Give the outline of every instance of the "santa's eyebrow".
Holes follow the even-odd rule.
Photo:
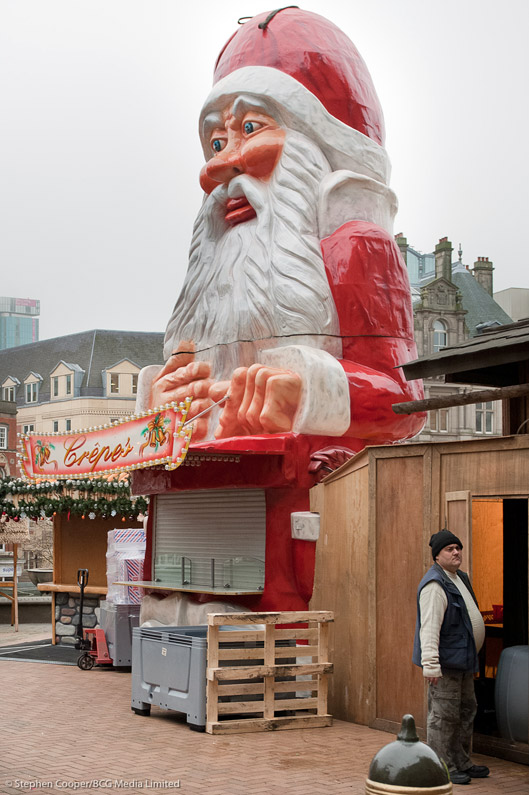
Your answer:
[[[232,115],[239,119],[248,112],[255,111],[264,113],[275,118],[275,113],[273,108],[267,102],[260,99],[246,96],[243,95],[237,98],[233,104],[232,111]]]
[[[202,124],[204,136],[208,138],[212,131],[216,129],[225,129],[225,124],[224,119],[222,113],[218,112],[210,112],[204,119]]]

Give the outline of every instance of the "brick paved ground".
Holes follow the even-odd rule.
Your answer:
[[[130,711],[130,674],[99,668],[84,673],[75,667],[56,665],[0,661],[1,702],[0,793],[19,793],[25,790],[15,781],[38,782],[36,792],[86,792],[89,788],[79,782],[110,781],[113,786],[101,786],[97,791],[114,793],[120,791],[113,781],[122,779],[130,784],[124,791],[143,793],[176,791],[191,795],[206,793],[210,795],[340,795],[362,795],[370,761],[378,749],[394,739],[393,735],[338,721],[330,728],[215,737],[190,731],[177,715],[153,708],[151,717],[141,718]],[[476,755],[476,763],[489,765],[494,771],[490,779],[474,781],[470,787],[454,787],[454,793],[470,792],[474,795],[529,795],[529,767]],[[146,787],[145,780],[159,782],[180,781],[180,790]]]
[[[19,626],[19,631],[15,632],[14,627],[7,623],[0,623],[0,647],[13,645],[35,641],[51,639],[51,623],[47,624],[41,623],[21,623]]]

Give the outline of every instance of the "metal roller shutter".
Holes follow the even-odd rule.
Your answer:
[[[221,591],[237,590],[259,591],[264,587],[264,574],[266,519],[265,495],[262,489],[242,489],[220,490],[214,489],[158,495],[156,499],[154,526],[154,579],[158,582],[192,588],[204,587]]]

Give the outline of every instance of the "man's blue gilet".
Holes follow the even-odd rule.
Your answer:
[[[442,669],[455,669],[474,673],[478,671],[478,659],[471,622],[463,597],[458,589],[444,573],[442,568],[435,562],[420,582],[417,593],[417,616],[412,660],[416,665],[421,666],[420,626],[420,604],[419,599],[422,588],[428,583],[435,580],[443,587],[448,600],[448,604],[440,630],[439,647],[439,661]],[[466,573],[458,571],[457,574],[470,592],[477,605],[477,601]]]

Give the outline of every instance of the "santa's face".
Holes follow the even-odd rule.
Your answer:
[[[231,180],[244,174],[263,181],[269,181],[282,154],[285,137],[285,132],[273,117],[254,108],[250,108],[247,103],[240,99],[225,108],[221,113],[209,118],[209,127],[208,134],[212,155],[201,171],[200,178],[201,187],[208,195],[221,184],[227,185]],[[255,217],[256,211],[241,191],[236,191],[239,195],[230,196],[226,204],[225,220],[231,227]]]
[[[164,351],[167,359],[184,342],[195,351],[195,359],[210,363],[212,377],[218,381],[229,379],[236,367],[249,366],[258,360],[259,352],[283,344],[300,344],[323,348],[336,355],[341,354],[337,316],[321,254],[317,215],[321,182],[330,172],[330,167],[319,146],[309,138],[278,123],[268,108],[258,106],[259,98],[241,95],[223,111],[213,110],[204,119],[204,137],[218,152],[209,159],[202,173],[202,185],[207,193],[196,221],[191,244],[188,273],[167,329]]]

